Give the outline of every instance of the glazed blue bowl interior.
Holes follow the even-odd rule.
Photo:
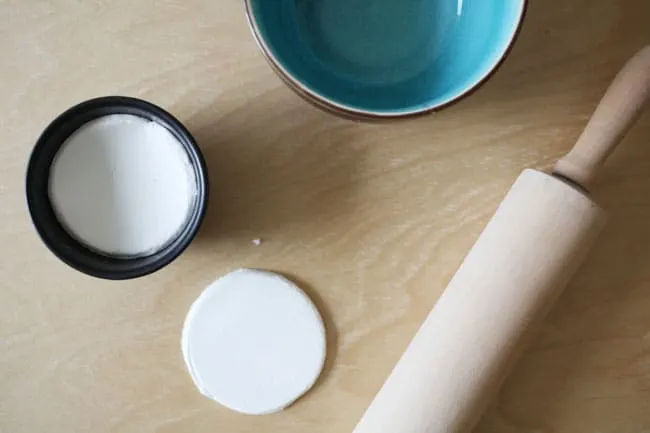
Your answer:
[[[261,43],[283,75],[309,95],[349,111],[382,115],[400,115],[431,110],[451,102],[469,91],[487,77],[505,55],[517,32],[524,10],[525,0],[246,0],[253,27]]]

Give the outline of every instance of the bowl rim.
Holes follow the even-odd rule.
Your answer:
[[[375,122],[417,118],[437,112],[455,104],[474,93],[490,79],[503,64],[511,52],[513,47],[521,32],[529,4],[529,0],[521,0],[522,8],[513,33],[505,48],[499,58],[483,77],[461,93],[444,103],[430,107],[402,112],[395,112],[381,113],[368,110],[357,109],[335,102],[311,89],[302,83],[281,65],[264,39],[257,24],[252,8],[252,0],[243,0],[246,18],[251,32],[260,50],[271,68],[288,87],[305,100],[314,106],[334,115],[351,120]]]
[[[28,161],[25,179],[25,191],[28,210],[34,227],[45,246],[64,263],[85,274],[106,280],[122,280],[138,278],[151,274],[170,264],[183,253],[195,237],[206,215],[209,195],[209,184],[207,166],[195,139],[182,123],[167,111],[149,102],[137,98],[122,96],[105,96],[80,102],[68,109],[51,121],[41,134],[35,144]],[[57,219],[49,198],[49,170],[56,154],[71,134],[90,121],[106,116],[119,114],[135,115],[157,123],[171,132],[183,147],[188,156],[196,177],[197,187],[196,199],[185,224],[174,238],[159,250],[147,256],[125,257],[108,256],[93,250],[72,236]]]

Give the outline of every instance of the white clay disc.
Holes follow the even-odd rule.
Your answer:
[[[182,337],[182,350],[187,367],[196,385],[202,394],[235,411],[254,415],[278,412],[289,406],[312,387],[321,373],[326,355],[326,336],[323,321],[315,306],[303,291],[282,276],[264,271],[243,269],[231,273],[219,279],[207,288],[192,305],[185,321]]]

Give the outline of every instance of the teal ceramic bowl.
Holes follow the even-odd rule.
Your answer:
[[[439,110],[469,94],[487,80],[505,58],[519,31],[528,0],[244,0],[250,26],[261,49],[273,68],[290,87],[309,101],[330,112],[355,119],[388,119],[410,117]]]

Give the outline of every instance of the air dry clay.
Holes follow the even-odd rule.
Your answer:
[[[87,123],[70,136],[61,147],[54,159],[49,176],[49,198],[58,220],[70,235],[98,253],[120,257],[135,257],[146,256],[162,249],[175,239],[187,222],[198,191],[195,175],[184,147],[168,129],[158,123],[133,115],[120,114],[102,117]]]
[[[245,414],[258,415],[278,412],[289,406],[312,388],[321,373],[326,355],[326,332],[321,316],[313,303],[299,287],[283,277],[268,271],[241,269],[219,279],[207,288],[193,304],[186,318],[182,335],[182,351],[189,372],[195,384],[204,395],[229,408]]]

